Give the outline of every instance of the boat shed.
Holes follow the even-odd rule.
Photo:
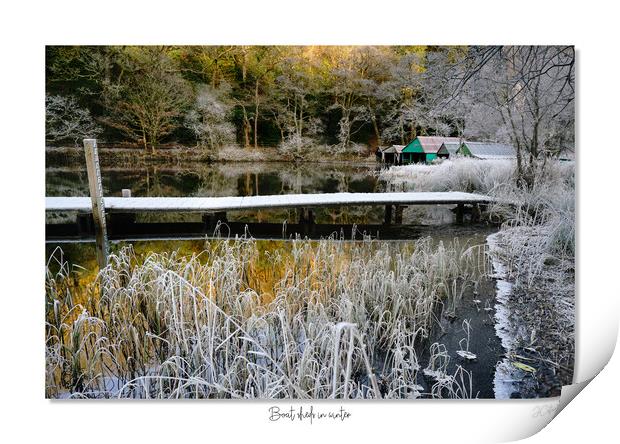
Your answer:
[[[480,159],[516,159],[516,149],[510,145],[493,142],[475,142],[465,141],[458,149],[457,154],[459,154]]]
[[[402,160],[402,152],[405,145],[393,145],[386,148],[379,148],[376,153],[377,158],[380,158],[381,161],[385,163],[399,164]]]
[[[443,143],[459,143],[460,139],[456,137],[426,136],[418,136],[407,145],[406,145],[402,151],[403,154],[402,159],[403,163],[408,162],[419,163],[424,162],[428,163],[435,159],[440,148]]]
[[[437,158],[449,158],[455,155],[462,144],[459,142],[444,142],[441,146],[437,153]]]

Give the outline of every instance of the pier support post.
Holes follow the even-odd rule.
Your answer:
[[[202,216],[202,220],[205,226],[205,229],[208,230],[214,229],[217,225],[218,221],[222,223],[228,223],[226,211],[222,211],[220,212],[214,212],[204,213]]]
[[[476,223],[480,222],[481,218],[481,210],[479,204],[475,203],[472,207],[471,220],[472,223]]]
[[[400,225],[402,224],[403,214],[403,213],[405,206],[401,205],[397,205],[395,211],[395,224]]]
[[[109,217],[110,227],[110,231],[112,235],[123,234],[129,234],[134,232],[133,227],[134,222],[135,224],[136,217],[136,213],[112,213],[107,217]],[[124,198],[131,198],[131,189],[121,189],[121,196]]]
[[[392,205],[386,205],[385,208],[384,224],[386,225],[390,225],[392,222],[392,209],[393,211]]]
[[[464,222],[464,204],[460,203],[459,203],[456,208],[456,223],[462,225]]]
[[[97,259],[100,269],[105,268],[107,265],[109,251],[107,233],[102,186],[96,139],[83,139],[85,153],[90,194],[92,206],[92,211],[95,231]]]
[[[93,219],[92,214],[88,213],[78,213],[76,217],[76,221],[77,231],[78,235],[83,236],[90,235],[94,233],[93,223]]]

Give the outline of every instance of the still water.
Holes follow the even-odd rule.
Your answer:
[[[383,191],[377,179],[379,168],[371,163],[358,165],[321,163],[307,164],[298,164],[275,162],[251,163],[238,163],[199,164],[190,168],[185,168],[170,164],[127,169],[120,168],[102,169],[102,182],[105,196],[120,196],[123,188],[130,188],[134,197],[193,196],[197,197],[218,196],[242,196],[301,193],[366,192],[378,192]],[[65,167],[48,167],[46,171],[46,196],[88,196],[88,182],[85,168]]]

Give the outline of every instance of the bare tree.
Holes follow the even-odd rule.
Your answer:
[[[184,125],[193,132],[199,145],[209,146],[212,151],[227,143],[234,143],[235,131],[234,125],[227,120],[232,108],[228,100],[230,87],[225,84],[221,84],[219,88],[214,88],[208,85],[202,85],[199,89],[194,104],[185,116]]]
[[[367,92],[365,81],[367,74],[368,65],[361,48],[356,48],[339,57],[331,73],[332,77],[332,86],[331,91],[334,101],[328,109],[340,111],[339,130],[337,137],[340,143],[340,150],[347,150],[351,144],[351,137],[361,129],[363,123],[370,122],[371,117],[365,97]]]
[[[398,142],[405,144],[420,134],[428,134],[449,135],[451,129],[445,121],[448,116],[447,108],[441,107],[441,99],[445,96],[444,83],[435,71],[441,68],[440,72],[445,69],[443,64],[437,62],[433,55],[421,50],[417,50],[403,55],[391,67],[391,79],[383,85],[385,99],[390,104],[387,108],[383,138],[387,141]]]
[[[145,149],[150,148],[154,152],[161,139],[179,127],[180,123],[179,118],[183,113],[189,101],[190,91],[186,82],[179,76],[165,52],[158,48],[149,47],[140,52],[138,57],[132,58],[128,57],[124,67],[124,76],[116,84],[108,84],[104,92],[104,104],[108,112],[108,116],[101,120],[110,126],[120,130],[132,139],[142,142]]]
[[[489,134],[489,128],[493,128],[496,138],[503,138],[514,145],[517,151],[518,180],[525,186],[531,186],[536,159],[558,153],[574,144],[574,71],[575,55],[573,46],[502,46],[498,47],[473,47],[464,58],[446,66],[445,81],[452,86],[452,93],[445,96],[444,109],[460,109],[464,113],[468,134]]]
[[[65,97],[57,95],[47,95],[45,104],[46,106],[46,141],[52,143],[58,143],[70,140],[77,146],[82,139],[87,138],[96,138],[102,131],[100,127],[96,124],[88,109],[80,107],[75,99],[71,97]]]

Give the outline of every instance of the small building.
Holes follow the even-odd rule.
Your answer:
[[[437,153],[437,158],[449,158],[454,156],[457,152],[461,145],[461,142],[444,142],[441,146]]]
[[[516,151],[514,147],[510,145],[493,142],[476,142],[464,141],[458,150],[456,154],[482,159],[516,159]]]
[[[405,146],[403,145],[393,145],[386,148],[379,148],[376,153],[378,159],[385,163],[397,164],[401,163],[402,159],[402,151]]]
[[[420,163],[424,162],[429,163],[435,159],[440,148],[443,143],[459,143],[460,139],[456,137],[426,136],[418,136],[402,149],[402,163]]]

